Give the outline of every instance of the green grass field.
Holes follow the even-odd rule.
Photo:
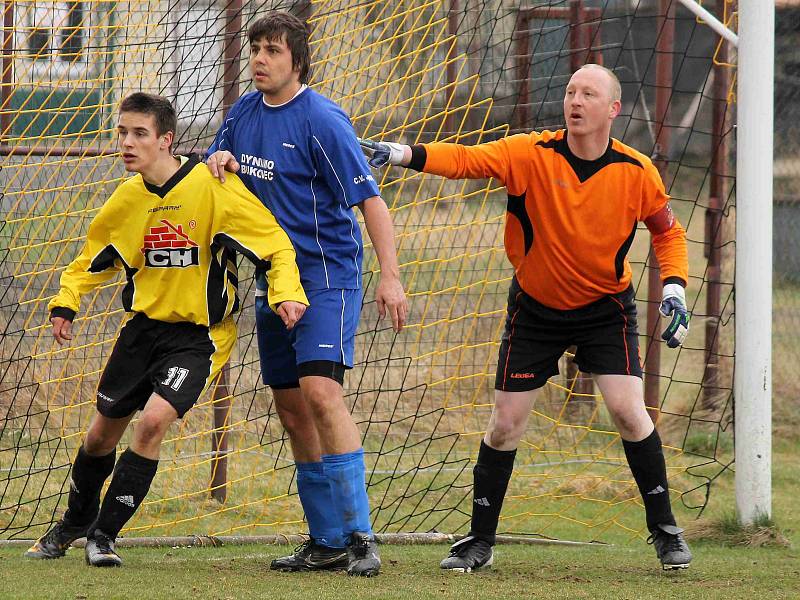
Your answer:
[[[446,551],[445,546],[386,546],[382,549],[385,570],[378,578],[357,580],[342,574],[291,574],[269,572],[269,560],[287,548],[278,546],[241,546],[221,548],[129,549],[124,553],[126,565],[120,569],[91,569],[84,565],[81,550],[74,550],[60,561],[30,564],[8,550],[0,552],[3,573],[2,598],[68,598],[73,599],[152,598],[180,599],[297,598],[343,599],[364,598],[408,599],[445,598],[590,598],[603,599],[676,598],[687,599],[759,597],[768,595],[772,600],[797,598],[800,575],[797,552],[770,548],[748,549],[695,544],[696,564],[688,571],[672,573],[659,571],[653,555],[639,547],[585,549],[514,545],[498,547],[494,571],[465,575],[441,572],[436,565]]]
[[[775,439],[773,482],[773,515],[779,529],[777,540],[767,531],[757,535],[740,535],[730,530],[733,501],[733,475],[722,476],[705,515],[698,521],[686,523],[695,557],[690,570],[671,573],[661,571],[652,549],[639,539],[612,545],[571,547],[533,545],[499,545],[496,552],[495,567],[491,572],[463,575],[441,572],[437,565],[448,549],[445,545],[404,546],[388,545],[382,546],[383,573],[374,580],[355,580],[343,574],[282,574],[268,571],[269,560],[292,549],[288,546],[229,546],[218,548],[121,548],[125,567],[111,570],[91,569],[84,565],[82,549],[74,549],[59,561],[32,561],[22,558],[22,546],[0,547],[0,598],[50,598],[91,599],[134,598],[307,598],[392,598],[421,600],[428,598],[511,598],[522,595],[532,598],[569,598],[630,599],[662,597],[687,599],[768,597],[772,600],[800,598],[800,550],[779,538],[796,539],[800,523],[795,499],[800,495],[800,459],[796,451],[800,437],[796,434]]]

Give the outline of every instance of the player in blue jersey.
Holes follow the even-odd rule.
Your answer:
[[[289,556],[273,560],[270,568],[286,571],[347,569],[351,575],[376,576],[381,563],[371,530],[361,435],[343,400],[344,371],[353,365],[354,340],[362,302],[362,270],[363,242],[353,206],[360,209],[380,264],[381,275],[375,296],[380,315],[390,314],[395,331],[402,330],[408,308],[399,275],[391,218],[362,153],[348,116],[333,102],[307,87],[310,61],[307,25],[289,13],[274,11],[253,23],[248,32],[251,72],[256,91],[243,95],[230,110],[207,154],[208,169],[224,183],[226,171],[237,172],[246,185],[270,209],[295,246],[302,283],[311,304],[290,335],[265,301],[266,281],[257,280],[256,319],[263,381],[272,388],[280,420],[289,434],[297,470],[297,487],[309,526],[310,540]]]

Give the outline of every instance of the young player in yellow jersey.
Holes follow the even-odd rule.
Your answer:
[[[60,345],[72,339],[71,324],[79,307],[80,297],[124,271],[127,281],[121,300],[129,315],[100,378],[96,399],[97,410],[73,464],[67,512],[25,555],[34,558],[60,558],[73,541],[86,535],[86,563],[95,566],[119,566],[122,562],[114,547],[115,538],[146,496],[157,469],[161,441],[170,425],[192,407],[226,363],[236,339],[236,327],[231,314],[238,310],[236,256],[238,252],[269,272],[268,303],[289,330],[302,317],[308,302],[300,282],[293,246],[270,212],[234,175],[223,186],[198,160],[172,156],[171,148],[177,122],[175,110],[166,98],[136,92],[122,101],[118,124],[119,148],[127,170],[137,173],[116,189],[91,223],[84,248],[61,276],[61,289],[49,305],[54,338]],[[115,462],[115,448],[136,411],[142,410],[129,446]],[[101,507],[99,498],[102,485],[113,469],[113,475]]]

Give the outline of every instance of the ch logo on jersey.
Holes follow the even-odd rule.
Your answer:
[[[144,244],[141,250],[145,257],[145,264],[149,267],[176,267],[180,268],[199,265],[199,249],[198,244],[191,240],[184,231],[182,225],[174,225],[165,219],[161,219],[162,225],[151,227],[149,234],[144,235]]]

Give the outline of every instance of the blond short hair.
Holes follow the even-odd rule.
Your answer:
[[[614,72],[610,69],[601,65],[593,63],[588,63],[579,68],[579,70],[585,69],[600,70],[606,73],[610,79],[610,93],[612,101],[621,101],[621,85],[618,78]]]

